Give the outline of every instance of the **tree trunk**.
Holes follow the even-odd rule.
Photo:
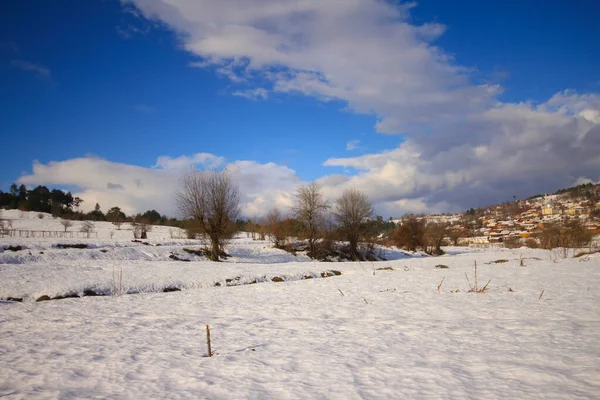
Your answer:
[[[359,260],[360,258],[360,257],[357,250],[357,241],[354,237],[349,240],[350,244],[350,250],[352,258]]]
[[[219,261],[219,245],[218,240],[213,239],[212,242],[211,260],[214,261]]]

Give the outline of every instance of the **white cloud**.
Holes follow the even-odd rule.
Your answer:
[[[359,148],[360,140],[352,140],[346,143],[346,150],[349,151],[351,151]]]
[[[192,156],[180,156],[176,158],[172,158],[168,156],[159,156],[154,166],[152,167],[173,170],[179,170],[194,166],[199,166],[210,169],[214,169],[222,165],[225,161],[225,158],[208,153],[197,153]]]
[[[40,77],[48,78],[52,75],[49,69],[41,65],[22,60],[11,60],[11,66],[22,70],[32,72]]]
[[[255,100],[262,99],[267,99],[268,97],[268,92],[266,89],[262,88],[254,88],[256,89],[252,89],[240,91],[236,91],[232,93],[234,96],[243,97],[249,99]]]
[[[214,66],[217,72],[237,82],[252,81],[252,77],[271,82],[273,91],[301,93],[324,100],[337,99],[344,101],[356,112],[378,115],[377,130],[383,133],[401,133],[419,125],[443,122],[477,112],[494,103],[501,87],[490,85],[474,85],[469,82],[470,70],[457,65],[450,56],[430,43],[444,33],[444,26],[434,23],[415,26],[410,23],[408,11],[414,4],[398,4],[376,0],[345,1],[329,0],[303,0],[297,1],[259,0],[250,2],[245,0],[205,0],[192,2],[184,0],[131,0],[146,18],[161,21],[178,33],[184,49],[200,58],[198,66]]]
[[[579,185],[591,183],[592,184],[596,184],[600,183],[600,179],[599,182],[596,182],[591,179],[584,177],[578,177],[573,183],[571,186],[579,186]]]
[[[460,211],[472,207],[496,203],[516,196],[525,197],[583,182],[600,180],[600,123],[581,114],[581,110],[600,111],[598,96],[563,95],[537,106],[530,104],[501,104],[459,123],[450,124],[427,135],[410,135],[397,149],[354,157],[328,159],[323,165],[357,170],[352,176],[333,173],[318,179],[326,198],[333,201],[347,188],[357,188],[367,193],[375,205],[376,212],[384,216],[398,216],[406,212]],[[73,186],[81,188],[80,195],[90,209],[98,201],[104,208],[118,205],[129,213],[153,208],[170,215],[175,215],[173,193],[181,176],[191,164],[213,169],[224,165],[224,158],[208,153],[198,153],[191,156],[159,157],[154,168],[145,168],[88,157],[44,164],[34,162],[32,174],[20,177],[18,183]],[[244,215],[254,218],[263,216],[273,205],[285,210],[293,203],[295,188],[304,183],[291,168],[271,163],[262,164],[252,161],[234,161],[224,166],[231,171],[240,186]]]
[[[74,194],[84,199],[83,209],[91,210],[96,202],[100,203],[104,210],[114,206],[119,206],[129,213],[155,208],[165,213],[173,213],[172,194],[178,180],[178,173],[174,171],[159,170],[112,162],[98,158],[86,157],[45,164],[34,162],[32,174],[21,176],[17,182],[29,185],[67,186],[75,186],[79,188]]]
[[[444,26],[436,23],[415,26],[409,17],[409,9],[416,5],[374,0],[339,1],[335,0],[281,2],[277,0],[231,1],[205,0],[194,2],[182,0],[132,0],[145,17],[161,21],[179,34],[184,49],[200,58],[203,67],[214,67],[218,73],[247,84],[271,82],[273,92],[298,93],[325,101],[342,99],[352,111],[376,115],[376,130],[382,133],[405,133],[405,140],[397,149],[350,158],[330,158],[323,165],[356,169],[354,176],[335,175],[321,178],[329,197],[350,186],[365,190],[377,203],[399,212],[405,207],[417,210],[419,204],[435,208],[460,209],[568,185],[579,177],[595,179],[599,173],[600,97],[596,94],[578,94],[568,90],[558,93],[543,104],[498,102],[497,96],[504,90],[497,84],[473,84],[472,75],[477,71],[464,67],[432,42],[444,33]],[[346,149],[353,149],[356,144],[349,142]]]
[[[419,200],[434,208],[442,206],[449,210],[462,210],[472,206],[492,204],[508,199],[515,195],[521,197],[569,186],[579,178],[597,180],[600,175],[600,122],[590,117],[600,110],[599,96],[567,95],[563,93],[538,106],[527,104],[501,104],[460,123],[450,124],[429,134],[412,135],[395,150],[349,158],[332,158],[324,162],[325,166],[357,169],[356,174],[334,185],[336,192],[348,187],[356,187],[366,191],[375,202],[384,203],[408,199]]]
[[[294,193],[297,187],[303,183],[297,176],[295,171],[287,167],[272,163],[260,164],[253,161],[236,161],[228,165],[227,169],[233,172],[235,178],[239,184],[243,199],[242,202],[242,211],[244,215],[255,218],[265,216],[269,209],[275,206],[284,212],[288,210],[293,203],[294,199]]]
[[[162,163],[170,168],[162,169],[148,168],[113,162],[93,157],[79,158],[45,164],[34,162],[32,174],[21,176],[18,180],[18,184],[35,185],[46,185],[51,187],[74,186],[78,188],[73,194],[84,199],[83,210],[91,210],[97,202],[106,210],[114,206],[120,206],[127,214],[141,212],[150,209],[155,209],[162,213],[173,216],[177,215],[173,194],[183,174],[187,172],[185,169],[169,167],[185,167],[183,160],[210,162],[217,160],[221,161],[222,157],[201,153],[191,157],[183,156],[173,159],[162,158]],[[225,166],[233,175],[240,188],[242,196],[241,208],[245,216],[254,218],[264,216],[271,207],[276,206],[284,210],[291,205],[293,194],[297,186],[302,183],[292,169],[272,163],[261,164],[251,161],[236,161]]]

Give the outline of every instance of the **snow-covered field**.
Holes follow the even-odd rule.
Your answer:
[[[22,251],[0,251],[0,299],[23,298],[22,302],[0,300],[0,397],[15,398],[387,398],[598,398],[600,391],[600,254],[563,259],[545,250],[447,248],[448,254],[441,257],[410,256],[389,248],[385,254],[393,261],[374,263],[316,263],[301,254],[297,257],[240,235],[227,250],[233,257],[219,264],[185,252],[183,248],[200,248],[200,242],[172,238],[171,227],[154,227],[146,244],[131,242],[131,231],[118,231],[109,223],[96,223],[98,239],[0,239],[0,249],[20,245]],[[10,218],[15,229],[63,230],[58,220],[4,211],[1,218]],[[35,302],[41,296],[82,295],[88,290],[110,295]],[[486,293],[468,293],[469,284],[474,285],[473,262],[477,261],[479,287],[491,279]],[[214,357],[206,357],[205,324],[210,324]],[[87,249],[61,249],[56,244],[88,244]],[[337,270],[342,275],[322,278],[322,272]],[[168,256],[173,255],[192,262],[175,261]],[[163,289],[183,289],[163,294]],[[284,282],[272,282],[273,277],[283,278]]]

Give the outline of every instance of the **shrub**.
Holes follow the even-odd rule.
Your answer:
[[[552,249],[560,247],[567,249],[571,248],[584,247],[588,246],[591,242],[594,234],[583,226],[578,218],[560,223],[555,223],[545,224],[539,237],[540,239],[540,246],[545,249]]]
[[[90,233],[92,233],[94,229],[95,225],[92,222],[88,221],[84,221],[82,227],[81,225],[80,231],[86,233],[88,238],[90,237]]]
[[[152,225],[151,225],[144,220],[139,220],[141,221],[131,223],[133,230],[133,234],[135,239],[147,239],[147,233],[151,231],[152,229]]]
[[[505,248],[507,248],[512,249],[521,247],[521,245],[520,238],[515,236],[508,236],[503,239],[503,243]]]
[[[403,248],[409,251],[415,251],[425,246],[425,222],[416,218],[415,216],[409,215],[402,220],[393,233],[392,238],[396,246]]]
[[[539,248],[539,244],[537,240],[533,238],[529,238],[525,241],[525,245],[529,248],[536,249],[534,248]]]
[[[72,226],[73,224],[73,222],[72,221],[63,219],[60,223],[63,225],[65,233],[68,229],[68,228]]]

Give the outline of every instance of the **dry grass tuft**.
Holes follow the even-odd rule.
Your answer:
[[[470,289],[467,291],[470,293],[483,293],[487,290],[488,286],[491,281],[491,279],[481,288],[479,287],[478,282],[478,276],[477,263],[475,260],[474,271],[474,285],[471,285],[467,274],[465,272],[465,276],[469,285]]]
[[[438,286],[437,287],[437,292],[440,293],[440,290],[442,286],[445,279],[445,275],[442,280]]]

